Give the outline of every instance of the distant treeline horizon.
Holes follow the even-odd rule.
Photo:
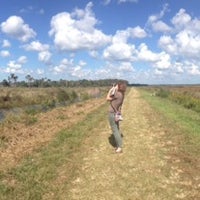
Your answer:
[[[123,79],[108,79],[90,80],[86,79],[76,80],[66,80],[62,79],[58,80],[52,80],[47,78],[35,79],[29,75],[25,76],[26,80],[20,81],[19,81],[17,76],[15,74],[11,74],[8,78],[9,79],[4,79],[4,80],[0,82],[0,86],[5,87],[84,87],[107,86],[111,86],[116,83],[120,81],[122,81],[126,82],[127,85],[130,85],[128,81]]]

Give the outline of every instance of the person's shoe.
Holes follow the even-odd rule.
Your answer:
[[[118,147],[115,152],[118,153],[122,153],[122,148]]]

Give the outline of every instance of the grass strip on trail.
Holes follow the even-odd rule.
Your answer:
[[[190,159],[194,159],[197,166],[198,167],[200,167],[200,163],[198,163],[199,159],[200,145],[200,117],[199,113],[196,112],[186,108],[171,101],[165,98],[164,98],[153,96],[149,93],[144,91],[145,90],[140,90],[141,93],[144,99],[148,101],[148,103],[152,106],[154,110],[157,110],[157,112],[161,113],[163,120],[176,130],[179,130],[169,136],[167,137],[177,137],[181,138],[179,142],[179,147],[184,155],[184,156],[189,155]]]
[[[143,97],[155,108],[161,112],[161,113],[175,122],[180,126],[191,134],[196,135],[200,135],[200,117],[199,113],[196,112],[189,109],[185,108],[182,106],[167,99],[159,97],[151,96],[150,93],[145,93],[147,92],[142,91]]]
[[[53,191],[53,187],[50,183],[55,180],[59,173],[59,169],[63,166],[67,166],[68,170],[68,174],[65,174],[65,181],[73,177],[75,169],[81,163],[81,159],[79,153],[81,150],[81,146],[85,138],[89,137],[92,133],[93,129],[98,126],[100,120],[105,119],[105,104],[99,108],[86,116],[84,120],[76,124],[70,129],[64,129],[59,132],[55,140],[48,145],[38,150],[31,155],[27,156],[20,165],[12,169],[5,173],[2,172],[0,175],[0,200],[16,199],[31,200],[37,200],[44,199],[44,194],[48,193],[50,196]]]

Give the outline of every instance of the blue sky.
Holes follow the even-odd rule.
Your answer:
[[[132,83],[161,84],[193,84],[200,83],[200,0],[194,0],[97,0],[93,1],[77,0],[0,0],[0,81],[7,79],[11,72],[18,76],[18,80],[25,80],[26,75],[31,75],[34,79],[47,78],[53,80],[58,80],[62,79],[73,80],[85,79],[94,80],[112,78],[125,79]]]

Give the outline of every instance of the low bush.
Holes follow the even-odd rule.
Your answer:
[[[168,90],[166,90],[162,88],[160,89],[156,92],[156,96],[158,96],[164,98],[168,98],[170,95],[170,91]]]

